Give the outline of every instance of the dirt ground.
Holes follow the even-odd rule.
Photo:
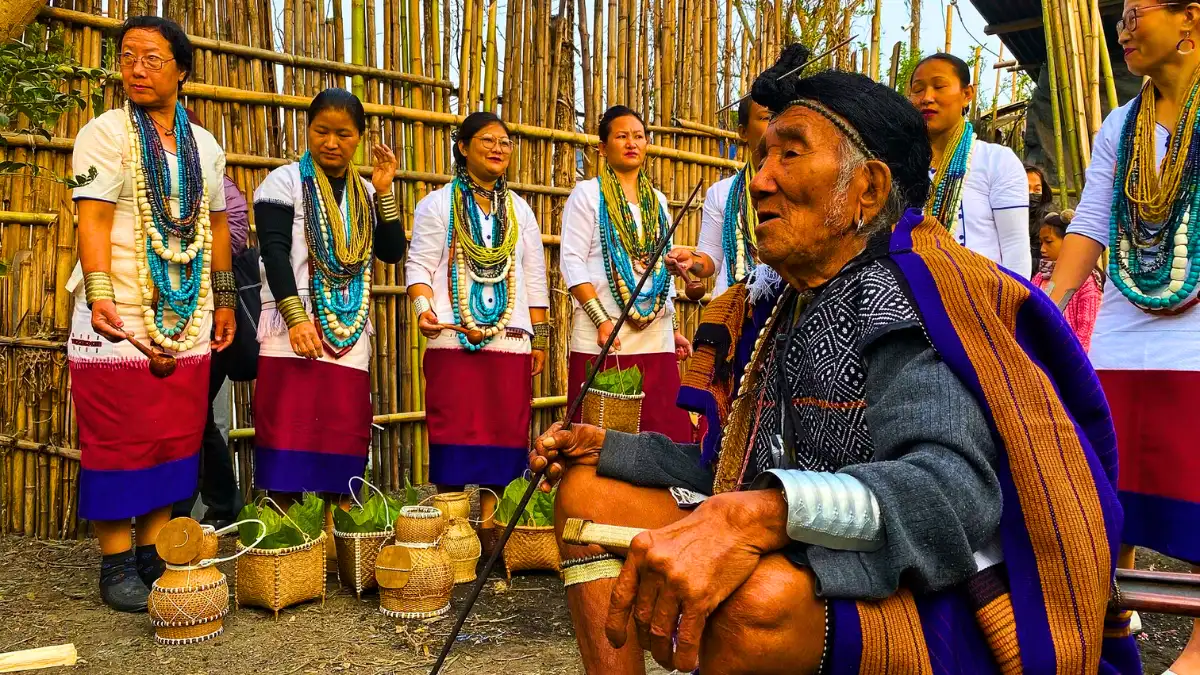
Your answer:
[[[81,658],[76,670],[92,673],[132,673],[248,675],[330,673],[427,673],[454,620],[450,617],[427,621],[395,621],[378,613],[378,598],[371,593],[359,601],[330,578],[327,600],[283,610],[278,621],[267,612],[247,607],[230,612],[223,636],[199,645],[166,648],[156,645],[148,615],[115,614],[101,606],[97,588],[98,550],[93,542],[57,542],[0,537],[0,643],[0,653],[73,641]],[[443,672],[518,675],[582,673],[560,582],[553,574],[514,577],[511,586],[497,576],[489,582]],[[1144,615],[1145,632],[1140,639],[1147,675],[1159,675],[1180,651],[1190,632],[1190,622],[1180,618]],[[1177,563],[1147,553],[1139,557],[1140,567],[1177,571],[1186,569]],[[469,584],[455,589],[454,606],[462,606]],[[651,674],[663,675],[667,672],[651,664]]]

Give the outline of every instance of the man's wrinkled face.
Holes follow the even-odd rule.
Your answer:
[[[779,271],[784,266],[816,269],[854,235],[848,205],[854,201],[837,191],[842,163],[840,133],[834,125],[820,114],[799,106],[793,106],[775,119],[768,127],[760,147],[762,163],[750,186],[759,221],[756,233],[759,259]]]

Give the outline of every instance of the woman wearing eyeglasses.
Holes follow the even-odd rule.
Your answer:
[[[1090,353],[1112,412],[1120,467],[1118,488],[1125,515],[1121,566],[1133,566],[1133,546],[1142,546],[1200,566],[1200,440],[1186,416],[1200,405],[1200,309],[1195,308],[1200,277],[1200,228],[1197,195],[1200,185],[1200,49],[1200,3],[1127,0],[1118,31],[1129,71],[1149,78],[1139,97],[1109,114],[1096,138],[1085,187],[1047,290],[1061,308],[1088,281],[1101,254],[1108,247],[1110,256],[1103,301],[1096,320]],[[1200,628],[1171,669],[1177,675],[1200,675]]]
[[[468,115],[456,132],[454,145],[455,179],[419,202],[413,216],[413,236],[405,270],[409,297],[421,332],[428,340],[423,366],[426,377],[426,404],[430,451],[430,480],[443,489],[460,489],[467,483],[499,488],[523,473],[526,467],[533,379],[543,371],[549,337],[547,276],[540,229],[531,207],[510,189],[505,178],[514,147],[506,124],[493,113],[478,112]],[[487,528],[496,503],[494,497],[485,493],[481,499],[482,517]],[[478,344],[448,326],[477,332]]]
[[[157,17],[141,16],[128,18],[117,38],[121,79],[128,102],[91,120],[76,137],[72,168],[77,175],[95,172],[93,180],[73,191],[77,206],[79,263],[66,288],[76,296],[68,353],[72,398],[80,435],[81,461],[79,516],[93,522],[101,547],[101,600],[118,611],[144,611],[150,587],[164,569],[153,547],[175,501],[191,496],[197,483],[199,450],[207,416],[210,349],[223,350],[234,336],[236,296],[223,188],[225,154],[210,133],[190,123],[177,95],[192,66],[192,46],[178,24]],[[125,340],[128,336],[176,358],[177,368],[167,379],[152,376],[147,357]],[[136,519],[136,552],[132,550],[130,519]]]

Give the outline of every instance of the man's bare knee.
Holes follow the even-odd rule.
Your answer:
[[[720,606],[709,619],[702,645],[701,671],[729,674],[811,673],[819,668],[824,639],[824,603],[815,596],[811,572],[796,567],[780,554],[765,557],[744,585]]]

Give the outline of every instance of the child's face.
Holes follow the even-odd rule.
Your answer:
[[[1043,226],[1040,230],[1039,237],[1041,244],[1041,254],[1043,258],[1053,261],[1057,261],[1063,240],[1053,228],[1048,226]]]

